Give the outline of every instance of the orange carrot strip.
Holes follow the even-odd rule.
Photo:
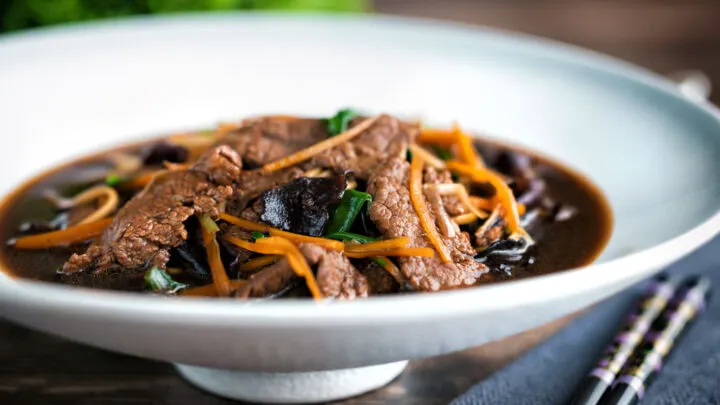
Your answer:
[[[456,143],[457,136],[453,130],[435,129],[423,129],[417,138],[417,142],[419,143],[436,144],[442,146],[449,146]]]
[[[497,203],[491,198],[483,198],[475,196],[470,196],[470,201],[476,208],[487,211],[493,211]]]
[[[345,251],[359,252],[379,250],[387,249],[404,248],[408,244],[409,240],[407,237],[400,237],[396,238],[362,244],[349,244],[345,246]]]
[[[499,203],[504,209],[503,215],[512,234],[528,235],[520,226],[519,212],[517,204],[511,189],[504,181],[501,176],[488,169],[482,169],[470,166],[466,164],[455,161],[448,161],[448,170],[454,171],[471,176],[474,182],[488,182],[495,188],[496,193],[493,199]]]
[[[245,272],[255,270],[272,264],[277,261],[279,257],[276,255],[266,255],[264,256],[258,257],[250,260],[238,266],[238,271]]]
[[[420,157],[429,165],[437,169],[443,169],[446,167],[445,162],[440,159],[430,152],[416,144],[411,144],[409,147],[414,156],[416,154]]]
[[[473,145],[472,137],[461,129],[456,122],[453,126],[453,131],[455,132],[457,141],[459,158],[474,167],[485,168],[485,164],[484,162],[477,153]]]
[[[341,251],[344,249],[344,244],[340,241],[333,240],[324,238],[307,236],[293,233],[282,230],[263,224],[257,223],[237,217],[224,213],[220,215],[220,219],[224,220],[230,223],[251,231],[268,232],[273,236],[282,237],[291,240],[296,243],[313,243],[332,250]]]
[[[422,182],[423,160],[417,155],[413,155],[411,163],[409,179],[409,190],[411,203],[420,220],[420,222],[428,237],[431,243],[438,252],[442,261],[446,263],[453,261],[439,233],[433,220],[430,218],[422,189]]]
[[[377,121],[380,116],[366,119],[363,122],[340,134],[326,139],[298,152],[274,162],[264,165],[262,170],[269,171],[273,171],[292,166],[327,150],[349,141],[362,133],[373,125]]]
[[[216,237],[217,230],[212,230],[206,226],[202,226],[204,221],[213,221],[208,216],[200,219],[203,240],[207,254],[209,267],[210,267],[213,283],[216,289],[218,296],[229,296],[232,290],[232,286],[221,259],[219,246]]]
[[[406,248],[390,249],[378,250],[363,252],[345,252],[345,255],[350,258],[363,258],[381,256],[392,256],[415,257],[432,257],[436,254],[432,248],[416,247],[414,248]]]
[[[105,230],[112,222],[114,218],[107,218],[96,221],[80,224],[62,230],[21,237],[16,239],[13,244],[14,247],[20,249],[44,249],[62,245],[70,245],[88,240],[102,235]]]
[[[186,289],[181,291],[179,295],[186,296],[209,297],[219,297],[216,286],[212,284],[202,286],[196,287]],[[230,280],[230,284],[233,291],[238,289],[248,282],[245,280]]]
[[[290,240],[280,237],[269,237],[259,239],[254,243],[230,236],[226,236],[227,241],[245,249],[253,252],[265,254],[278,254],[286,256],[289,263],[297,275],[304,278],[309,289],[316,300],[324,298],[317,285],[314,275],[311,270],[304,257],[294,244]]]
[[[459,225],[465,225],[470,224],[476,221],[478,218],[476,215],[471,212],[469,213],[463,214],[453,217],[452,218],[453,221]]]

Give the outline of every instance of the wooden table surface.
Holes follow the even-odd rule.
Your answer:
[[[587,47],[622,58],[664,74],[689,68],[705,71],[715,84],[720,82],[720,32],[717,21],[720,10],[720,2],[713,0],[613,0],[539,0],[532,2],[512,0],[376,0],[376,10],[385,13],[440,18],[521,31]],[[79,404],[139,404],[212,405],[234,403],[209,395],[186,384],[169,365],[116,354],[76,344],[0,321],[0,404]],[[359,405],[394,403],[445,404],[473,385],[552,334],[570,319],[564,318],[538,329],[462,352],[412,362],[403,375],[383,389],[338,404]]]

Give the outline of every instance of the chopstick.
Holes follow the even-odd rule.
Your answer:
[[[616,336],[613,343],[606,350],[604,355],[597,365],[583,381],[571,400],[570,405],[631,405],[637,403],[642,397],[647,386],[660,369],[660,365],[669,354],[675,342],[690,323],[703,308],[710,291],[710,280],[704,277],[693,276],[682,280],[678,277],[661,275],[651,285],[629,317],[625,325]]]

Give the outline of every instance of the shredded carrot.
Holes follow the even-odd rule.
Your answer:
[[[340,241],[317,237],[313,237],[309,236],[292,233],[262,224],[250,221],[224,213],[219,215],[221,219],[238,226],[252,231],[267,232],[272,236],[282,237],[291,240],[296,243],[313,243],[332,250],[340,251],[344,250],[344,244]]]
[[[238,270],[242,272],[246,272],[256,270],[267,266],[276,262],[280,258],[276,255],[267,255],[259,257],[250,260],[238,266]]]
[[[448,130],[434,129],[426,129],[422,130],[418,138],[419,143],[435,144],[444,146],[457,145],[457,159],[474,167],[485,168],[485,163],[477,153],[473,145],[473,140],[471,136],[460,128],[457,123],[454,123],[452,129]]]
[[[417,155],[413,155],[411,163],[409,181],[409,190],[411,203],[420,220],[420,222],[428,237],[431,243],[438,252],[442,261],[446,263],[453,261],[435,225],[434,221],[430,218],[423,194],[422,189],[422,181],[423,161],[421,157]]]
[[[459,225],[465,225],[470,224],[476,221],[478,218],[476,215],[471,212],[469,213],[463,214],[453,217],[452,218],[453,221]]]
[[[432,257],[436,254],[432,248],[418,247],[413,248],[404,248],[388,249],[368,251],[364,252],[346,251],[345,255],[350,258],[363,258],[381,256],[396,256],[411,257],[415,256],[420,257]]]
[[[483,169],[485,166],[484,162],[477,153],[473,145],[472,137],[461,129],[457,123],[453,123],[453,130],[457,139],[458,151],[458,157],[466,163],[471,166]]]
[[[372,242],[363,244],[349,244],[345,246],[345,250],[354,252],[358,253],[360,252],[380,250],[386,249],[405,248],[409,241],[408,237],[399,237],[397,238],[389,239],[376,242]]]
[[[284,255],[297,275],[304,278],[309,289],[316,300],[321,300],[323,296],[318,287],[314,275],[311,270],[304,257],[294,244],[288,239],[281,237],[270,237],[258,239],[255,243],[230,236],[225,236],[226,240],[231,243],[250,251],[263,254]]]
[[[219,297],[218,292],[215,284],[210,284],[202,286],[196,287],[186,289],[180,292],[180,295],[186,296],[209,297]],[[245,280],[230,280],[230,285],[233,292],[238,289],[248,282]]]
[[[473,205],[474,206],[479,209],[487,211],[492,211],[497,204],[492,198],[483,198],[475,196],[469,196],[470,200]]]
[[[112,222],[114,218],[106,218],[97,221],[76,225],[62,230],[27,236],[18,238],[14,241],[13,246],[20,249],[44,249],[62,245],[71,245],[77,243],[83,242],[101,235],[104,231]]]
[[[466,164],[455,161],[448,161],[448,169],[471,176],[473,181],[490,183],[495,189],[496,193],[493,199],[503,207],[503,214],[512,235],[522,235],[527,236],[527,234],[520,226],[519,212],[517,204],[511,189],[498,174],[488,169],[482,169],[470,166]]]
[[[381,256],[376,258],[381,261],[381,265],[402,287],[406,280],[400,270],[388,257]]]
[[[273,171],[292,166],[327,150],[347,142],[361,134],[375,123],[381,116],[374,116],[376,117],[366,119],[363,122],[340,134],[326,139],[298,152],[274,162],[264,165],[262,170],[269,171]]]
[[[411,144],[409,147],[413,155],[417,155],[425,161],[429,165],[437,169],[443,169],[446,167],[445,162],[438,158],[433,154],[420,146],[416,144]]]
[[[444,146],[449,146],[455,143],[457,138],[455,134],[454,130],[435,129],[423,129],[417,138],[417,143],[434,144]]]
[[[229,279],[221,259],[219,246],[216,237],[217,229],[210,229],[202,223],[205,221],[213,221],[207,216],[204,218],[200,218],[202,236],[208,258],[208,262],[211,272],[213,283],[219,296],[229,296],[232,290],[232,286]]]

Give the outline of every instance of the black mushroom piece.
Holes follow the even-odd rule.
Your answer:
[[[260,220],[269,225],[286,231],[313,236],[321,236],[329,219],[329,206],[340,201],[346,188],[347,182],[345,176],[338,176],[326,178],[312,178],[304,177],[293,180],[286,184],[266,191],[259,197]]]
[[[181,163],[186,162],[189,156],[188,150],[182,146],[173,144],[166,141],[162,141],[151,144],[142,150],[141,157],[145,165],[151,165],[160,164],[165,161],[173,163]]]

